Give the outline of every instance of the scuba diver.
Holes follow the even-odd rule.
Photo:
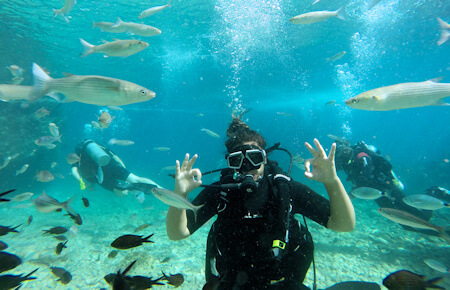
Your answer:
[[[118,196],[122,196],[127,195],[129,190],[144,192],[148,192],[151,188],[160,187],[153,181],[147,178],[137,176],[126,169],[124,164],[120,158],[107,148],[89,139],[77,144],[75,152],[80,158],[79,162],[73,164],[72,171],[72,175],[80,184],[82,190],[86,188],[91,191],[95,189],[95,184],[99,184],[105,189],[113,192]]]
[[[432,211],[418,209],[410,206],[403,202],[403,198],[406,196],[403,191],[405,187],[394,172],[391,164],[381,155],[380,151],[373,146],[361,141],[350,147],[350,142],[344,138],[336,137],[338,136],[328,135],[337,142],[335,161],[337,171],[343,170],[347,176],[347,180],[353,184],[353,188],[365,187],[374,188],[387,194],[374,200],[380,207],[393,208],[405,211],[414,215],[424,220],[428,221],[432,215]],[[413,228],[405,226],[403,227],[411,231]]]
[[[234,116],[227,132],[228,139],[225,144],[229,153],[226,156],[228,168],[221,171],[221,180],[211,185],[202,185],[202,172],[197,168],[193,168],[197,155],[190,158],[187,153],[182,163],[176,161],[175,192],[184,198],[197,187],[205,187],[192,202],[195,205],[204,205],[198,210],[196,220],[193,212],[170,206],[166,217],[166,228],[168,236],[171,240],[180,240],[190,236],[215,215],[218,215],[208,234],[205,265],[205,273],[207,285],[220,280],[218,289],[310,289],[302,283],[313,260],[314,247],[311,235],[305,226],[294,218],[294,214],[300,214],[329,229],[340,232],[351,232],[355,225],[355,215],[353,206],[335,170],[334,164],[335,144],[332,146],[328,157],[318,140],[313,140],[317,149],[305,143],[313,158],[306,160],[305,177],[323,183],[329,196],[329,200],[305,185],[292,180],[275,162],[267,159],[266,144],[264,138],[241,120],[242,113],[239,117]]]

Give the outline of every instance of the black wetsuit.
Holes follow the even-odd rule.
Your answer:
[[[374,201],[381,207],[394,208],[408,212],[428,221],[431,217],[432,211],[423,211],[410,206],[403,202],[403,198],[406,196],[399,185],[399,181],[393,173],[391,164],[383,157],[379,154],[369,149],[362,141],[355,145],[350,147],[352,149],[350,154],[344,158],[339,151],[336,154],[336,170],[343,170],[346,174],[349,181],[353,183],[354,188],[363,187],[368,187],[377,189],[383,192],[387,192],[390,197],[382,196]],[[338,147],[338,151],[343,149]]]
[[[80,164],[76,163],[72,166],[78,167],[78,171],[81,177],[86,181],[94,184],[98,183],[104,188],[110,191],[117,187],[117,180],[126,181],[130,173],[124,166],[120,159],[109,149],[97,143],[98,146],[104,150],[106,154],[110,155],[110,162],[106,165],[101,167],[103,174],[103,182],[99,183],[97,178],[98,166],[92,158],[87,154],[86,149],[88,142],[82,142],[77,145],[75,152],[80,156]],[[122,190],[121,187],[117,189]]]
[[[215,188],[206,188],[194,199],[193,204],[198,205],[204,205],[198,212],[196,222],[192,211],[188,211],[187,215],[189,232],[192,234],[213,216],[217,215],[217,219],[211,228],[208,236],[205,271],[207,281],[216,276],[223,277],[219,289],[308,289],[302,283],[310,266],[313,256],[314,247],[310,233],[294,217],[295,212],[301,214],[326,227],[330,214],[330,206],[329,201],[308,187],[298,182],[291,181],[290,195],[292,199],[292,211],[290,215],[289,240],[280,259],[275,259],[271,251],[274,234],[277,230],[277,201],[269,179],[267,165],[265,175],[260,184],[256,193],[247,194],[243,193],[239,190],[222,190]],[[288,199],[288,193],[278,195]],[[277,283],[272,282],[279,279],[284,280]]]

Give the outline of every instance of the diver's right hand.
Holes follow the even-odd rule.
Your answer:
[[[176,163],[175,184],[175,192],[185,197],[186,197],[189,192],[198,187],[202,184],[201,178],[202,176],[200,169],[196,168],[192,169],[193,166],[198,156],[196,153],[189,161],[189,154],[187,153],[180,168],[180,163],[177,159]]]

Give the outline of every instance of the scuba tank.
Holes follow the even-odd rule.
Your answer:
[[[91,159],[99,166],[104,166],[110,163],[110,157],[98,144],[91,140],[85,142],[85,150]]]

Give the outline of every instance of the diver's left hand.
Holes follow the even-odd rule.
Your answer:
[[[308,159],[305,162],[305,175],[307,178],[321,182],[325,184],[327,183],[334,182],[338,178],[336,172],[334,160],[335,157],[336,145],[337,144],[333,143],[328,156],[327,155],[320,143],[317,139],[314,139],[314,143],[317,149],[313,148],[308,142],[305,142],[305,145],[309,151],[310,151],[314,158]],[[311,166],[312,165],[313,169],[311,172]]]

